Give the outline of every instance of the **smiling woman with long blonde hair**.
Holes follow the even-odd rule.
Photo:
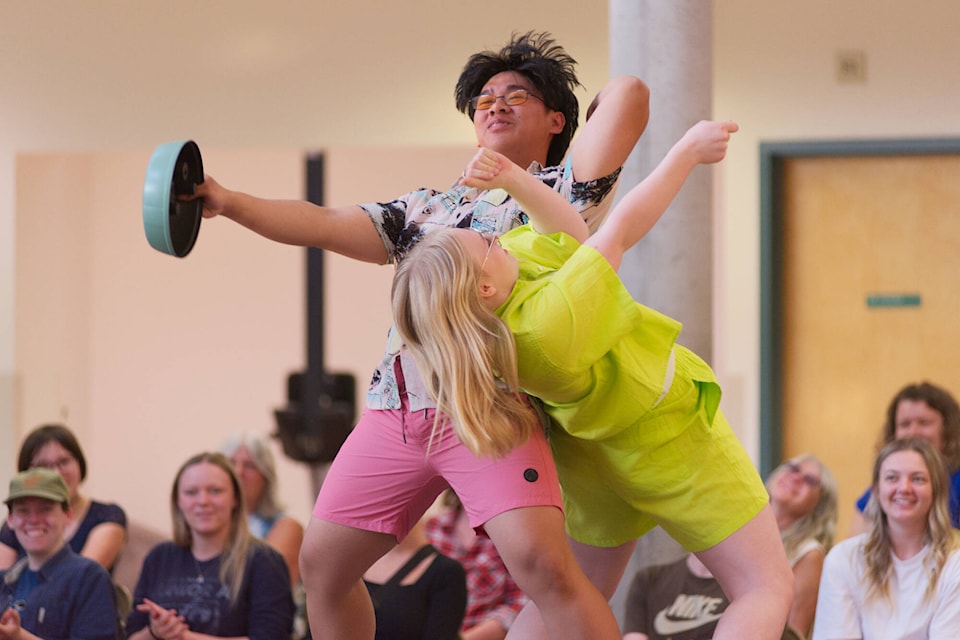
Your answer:
[[[821,580],[813,640],[864,639],[954,639],[960,629],[960,533],[951,527],[947,508],[948,476],[940,453],[929,441],[913,438],[893,441],[881,450],[874,465],[871,497],[866,509],[867,533],[839,542],[827,556]]]
[[[130,640],[199,640],[212,637],[247,638],[251,640],[285,639],[291,636],[294,608],[286,565],[281,555],[269,546],[253,538],[248,531],[239,482],[230,462],[221,453],[200,453],[187,460],[177,472],[171,491],[170,504],[173,526],[173,541],[159,544],[146,557],[134,595],[135,608],[126,622]]]

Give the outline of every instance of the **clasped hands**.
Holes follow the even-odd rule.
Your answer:
[[[135,605],[138,611],[145,612],[149,614],[148,628],[152,636],[160,640],[188,640],[189,628],[183,617],[177,614],[176,610],[164,608],[145,597],[141,604]]]
[[[22,632],[21,619],[18,611],[12,607],[4,610],[0,616],[0,640],[19,640],[23,637]]]

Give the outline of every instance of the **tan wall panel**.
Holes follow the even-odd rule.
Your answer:
[[[229,433],[243,429],[267,435],[274,430],[273,410],[286,404],[286,375],[305,366],[305,250],[269,242],[225,219],[204,219],[194,251],[181,260],[151,249],[144,236],[140,209],[143,178],[150,152],[25,156],[18,165],[18,246],[29,248],[18,253],[17,292],[17,385],[9,385],[16,395],[17,448],[25,433],[41,422],[64,420],[77,432],[89,460],[88,495],[124,505],[129,517],[162,531],[169,530],[168,492],[177,467],[192,453],[217,447]],[[356,375],[360,401],[382,350],[390,321],[389,296],[393,267],[362,264],[330,255],[327,283],[327,368]],[[438,149],[340,150],[328,153],[328,199],[338,204],[389,199],[418,185],[449,187],[473,152],[470,146]],[[305,154],[299,150],[203,150],[205,169],[224,185],[266,197],[303,198]],[[307,521],[316,495],[307,466],[287,460],[275,445],[282,497],[295,517]],[[388,176],[370,184],[370,166],[394,166]]]
[[[956,293],[960,270],[960,180],[960,157],[868,157],[795,159],[788,162],[784,174],[784,360],[784,451],[787,456],[810,450],[820,456],[837,476],[840,490],[840,537],[846,536],[855,500],[868,485],[876,443],[889,399],[906,383],[928,379],[960,394],[960,373],[954,355],[960,351],[960,332],[956,331],[960,300]],[[920,306],[868,307],[867,297],[878,294],[912,294],[920,296]]]

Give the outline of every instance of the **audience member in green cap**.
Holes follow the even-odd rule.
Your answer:
[[[79,556],[65,543],[64,532],[72,518],[69,491],[63,479],[56,471],[42,468],[32,468],[18,474],[12,479],[6,503],[9,511],[7,522],[27,554],[9,569],[0,572],[0,640],[21,640],[69,638],[73,640],[115,640],[120,637],[114,588],[109,575],[103,567],[95,561]]]

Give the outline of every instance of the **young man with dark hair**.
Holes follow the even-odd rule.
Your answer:
[[[481,52],[471,56],[465,66],[456,86],[455,95],[457,109],[473,119],[478,108],[482,110],[494,105],[496,98],[493,94],[485,93],[487,83],[498,74],[511,72],[519,74],[529,80],[539,95],[532,94],[548,108],[563,114],[565,121],[563,129],[553,136],[546,160],[546,166],[560,165],[579,124],[579,103],[573,91],[580,84],[575,73],[576,61],[571,57],[546,34],[535,34],[530,32],[515,39],[498,52]],[[522,104],[521,95],[515,95],[516,104]],[[483,140],[478,130],[478,142]]]
[[[57,640],[67,638],[74,640],[115,640],[120,637],[114,587],[108,573],[97,562],[77,555],[64,541],[64,532],[71,519],[68,487],[56,471],[40,468],[33,468],[16,475],[11,482],[9,495],[5,502],[9,509],[7,521],[27,554],[10,569],[0,573],[0,640]]]

